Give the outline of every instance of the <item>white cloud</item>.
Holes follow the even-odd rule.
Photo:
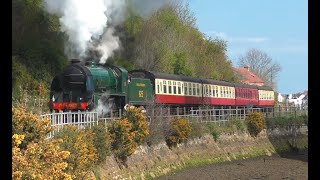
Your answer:
[[[219,38],[227,41],[228,43],[228,53],[229,57],[234,57],[244,53],[245,52],[249,49],[254,47],[268,52],[271,53],[288,53],[301,54],[308,53],[308,44],[306,40],[294,38],[280,39],[272,39],[267,37],[241,36],[232,36],[224,32],[212,31],[208,31],[204,33],[210,37],[215,38]]]
[[[262,37],[241,37],[239,38],[231,38],[230,41],[234,42],[249,43],[263,43],[269,40],[268,38]]]
[[[222,32],[212,31],[208,31],[204,33],[207,34],[205,35],[216,38],[220,38],[226,40],[230,42],[245,43],[263,43],[269,40],[268,38],[264,37],[232,37],[227,34],[228,33]]]
[[[205,32],[205,34],[211,37],[215,37],[227,40],[228,39],[229,39],[226,33],[222,32],[212,31],[207,31],[209,32]]]

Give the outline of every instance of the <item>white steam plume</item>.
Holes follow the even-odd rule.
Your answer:
[[[44,0],[44,5],[48,12],[54,14],[58,15],[61,27],[60,30],[68,35],[68,42],[65,43],[65,52],[69,58],[85,58],[87,51],[98,51],[101,56],[100,63],[105,63],[108,58],[113,55],[113,51],[120,47],[120,42],[118,37],[114,35],[114,27],[125,20],[127,4],[135,9],[136,9],[141,16],[147,16],[162,6],[174,0],[158,0],[154,1],[150,0]]]
[[[106,32],[103,35],[101,41],[97,47],[96,49],[100,51],[102,54],[102,58],[101,56],[99,64],[100,63],[104,64],[106,62],[107,58],[112,56],[113,55],[113,51],[119,48],[120,46],[120,44],[119,37],[113,36],[114,30],[113,28],[108,28]]]
[[[113,54],[111,52],[120,46],[119,43],[118,38],[113,36],[112,30],[108,31],[107,22],[111,19],[107,16],[113,14],[113,11],[118,12],[119,9],[123,9],[124,4],[124,0],[119,0],[115,1],[109,0],[45,0],[45,6],[49,13],[57,14],[60,18],[61,31],[66,33],[68,36],[68,41],[66,49],[68,55],[70,56],[83,57],[90,43],[92,42],[92,38],[99,39],[103,33],[104,29],[107,29],[106,33],[103,37],[107,36],[104,40],[109,40],[113,41],[107,44],[112,44],[112,46],[106,46],[104,41],[101,46],[107,48],[111,47],[112,49],[105,50],[102,52],[108,52],[108,55],[103,54],[104,59],[108,58],[107,56]],[[117,42],[117,45],[114,44]]]
[[[109,113],[110,113],[111,109],[112,111],[113,105],[113,99],[110,99],[108,95],[104,95],[99,99],[98,100],[98,106],[93,109],[94,112],[98,112],[98,115],[99,117],[104,116]]]

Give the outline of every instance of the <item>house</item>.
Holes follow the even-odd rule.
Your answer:
[[[302,93],[298,93],[292,94],[282,95],[282,101],[280,102],[279,97],[278,95],[278,101],[281,103],[284,105],[286,104],[286,106],[292,106],[296,107],[300,109],[308,109],[308,92],[307,90]],[[280,96],[280,93],[279,94]]]
[[[251,72],[248,65],[247,65],[242,68],[233,68],[235,73],[236,73],[240,81],[241,82],[245,84],[253,85],[262,86],[264,85],[264,81],[259,77]]]
[[[284,102],[285,97],[282,96],[281,93],[278,93],[278,102],[280,103]]]

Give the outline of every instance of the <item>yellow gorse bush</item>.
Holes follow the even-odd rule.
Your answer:
[[[26,112],[22,107],[12,107],[12,128],[13,132],[12,139],[12,179],[71,179],[71,175],[66,172],[67,165],[66,159],[70,156],[70,151],[62,151],[59,145],[63,142],[62,139],[52,140],[46,140],[47,134],[51,131],[49,119],[39,119],[36,114]]]
[[[134,153],[136,149],[144,140],[149,134],[149,130],[147,122],[145,115],[140,111],[143,109],[132,106],[128,106],[126,114],[123,118],[114,122],[108,127],[110,134],[112,142],[111,144],[111,148],[116,157],[123,162],[125,162],[127,158]]]
[[[55,135],[55,138],[60,139],[64,139],[61,145],[62,149],[70,151],[70,155],[67,159],[68,166],[65,171],[72,175],[72,179],[85,179],[89,176],[96,164],[98,159],[98,154],[93,142],[94,135],[91,131],[87,131],[83,129],[79,130],[76,126],[66,125],[61,131]]]
[[[71,175],[65,172],[68,165],[66,161],[67,157],[70,155],[70,151],[61,151],[59,146],[62,141],[63,140],[40,141],[37,143],[32,142],[27,145],[26,149],[22,150],[19,147],[25,135],[20,135],[14,134],[12,137],[12,179],[71,179]]]
[[[13,134],[17,134],[24,135],[24,139],[21,144],[20,146],[21,148],[25,148],[28,142],[37,142],[46,138],[48,134],[52,129],[50,126],[50,120],[47,118],[39,119],[39,116],[30,112],[26,112],[25,108],[19,107],[12,107],[12,132]]]
[[[266,128],[265,119],[262,113],[258,112],[253,112],[249,113],[246,119],[247,127],[249,132],[251,136],[256,137],[262,130]]]
[[[167,145],[171,148],[171,147],[175,147],[180,143],[187,139],[191,134],[192,129],[188,121],[182,118],[176,118],[172,120],[170,124],[170,128],[169,133],[166,138]]]

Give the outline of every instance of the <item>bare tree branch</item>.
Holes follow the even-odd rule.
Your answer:
[[[273,62],[272,58],[266,53],[260,50],[256,49],[250,49],[243,55],[239,56],[238,66],[241,67],[248,65],[250,70],[251,71],[255,74],[259,76],[263,81],[264,79],[265,85],[272,86],[275,90],[277,86],[276,81],[278,77],[281,70],[281,67],[279,63],[275,62]]]

